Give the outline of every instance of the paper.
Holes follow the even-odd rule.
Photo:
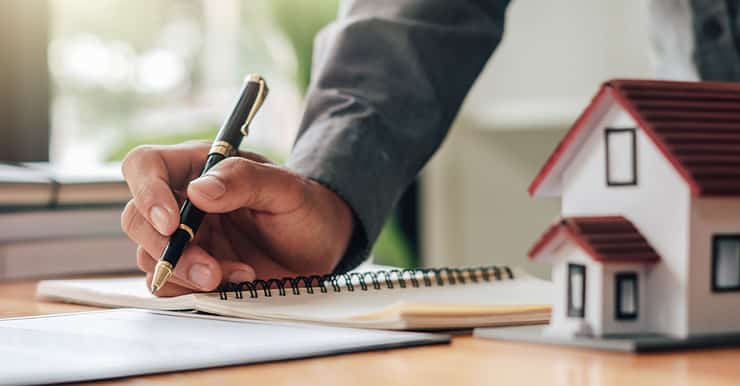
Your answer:
[[[194,308],[193,294],[174,297],[157,297],[151,294],[147,288],[145,279],[139,275],[135,277],[68,280],[46,280],[39,283],[37,290],[38,295],[54,300],[62,300],[73,299],[78,303],[110,307],[130,307],[165,310],[186,310]]]
[[[144,374],[262,362],[404,346],[449,342],[449,337],[441,335],[351,329],[280,323],[269,323],[159,311],[121,309],[105,311],[0,320],[0,385],[33,384],[75,382]]]

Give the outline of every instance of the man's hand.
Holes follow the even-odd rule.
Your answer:
[[[210,147],[208,143],[192,142],[173,146],[142,146],[131,151],[124,160],[122,170],[133,196],[122,213],[121,226],[131,239],[139,244],[137,259],[138,266],[146,273],[149,285],[154,267],[168,240],[179,224],[179,206],[186,197],[198,208],[208,213],[193,240],[185,250],[174,271],[173,279],[157,293],[164,296],[173,296],[195,291],[211,291],[224,281],[238,282],[265,278],[328,273],[333,269],[347,248],[353,228],[352,214],[346,203],[333,192],[321,185],[270,163],[258,154],[241,152],[239,157],[230,157],[220,162],[203,177],[199,177]]]

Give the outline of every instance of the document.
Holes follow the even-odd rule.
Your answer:
[[[409,346],[450,342],[448,336],[431,334],[342,328],[274,322],[262,322],[175,312],[129,309],[109,310],[0,320],[0,385],[39,384],[87,381],[127,376],[283,360]]]

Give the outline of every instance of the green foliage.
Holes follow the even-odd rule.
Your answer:
[[[140,145],[151,144],[160,145],[175,144],[193,140],[203,140],[212,141],[218,131],[215,129],[206,129],[200,131],[174,134],[166,136],[146,137],[135,138],[130,137],[120,143],[108,156],[107,161],[121,161],[130,150]],[[273,162],[279,164],[285,162],[285,155],[272,149],[259,147],[247,146],[241,146],[241,150],[246,150],[261,154]]]
[[[107,161],[121,161],[129,151],[137,146],[147,144],[161,145],[181,143],[182,142],[201,139],[211,141],[215,135],[216,131],[211,129],[195,132],[179,133],[166,136],[146,137],[138,137],[140,138],[129,137],[124,140],[109,153],[107,157]]]
[[[274,21],[289,40],[294,50],[298,65],[296,77],[300,88],[305,91],[309,83],[310,78],[313,42],[315,36],[321,28],[336,18],[339,0],[270,0]]]
[[[415,266],[414,256],[408,243],[402,232],[399,224],[395,216],[394,216],[386,223],[373,249],[374,260],[376,264],[388,265],[406,268]]]

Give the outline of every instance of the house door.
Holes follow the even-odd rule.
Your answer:
[[[585,266],[580,264],[569,263],[567,269],[567,316],[572,317],[583,318],[585,314],[586,272]]]

